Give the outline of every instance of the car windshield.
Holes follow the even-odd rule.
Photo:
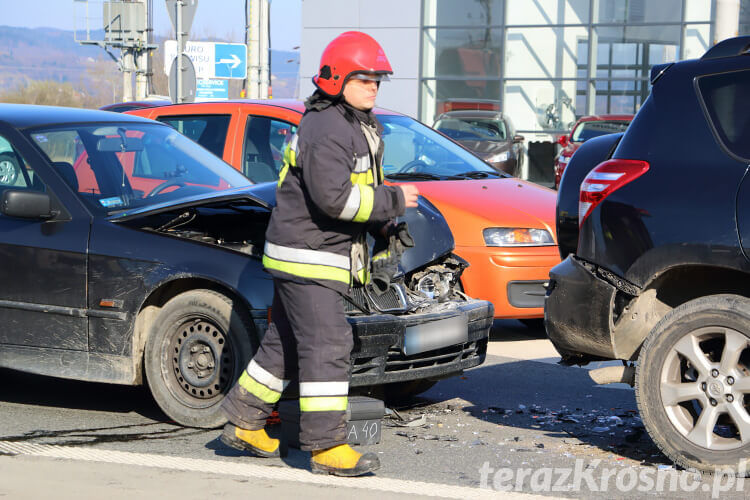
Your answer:
[[[406,178],[407,174],[427,180],[457,177],[471,177],[472,172],[487,173],[481,177],[495,174],[496,170],[460,146],[447,139],[432,129],[409,117],[396,115],[379,115],[378,118],[384,126],[383,138],[385,142],[383,164],[384,174],[392,179]]]
[[[624,132],[627,128],[630,121],[592,121],[582,122],[577,126],[573,132],[572,137],[572,142],[584,142],[589,139],[603,135],[614,133]]]
[[[435,124],[434,128],[451,138],[458,141],[464,140],[487,141],[503,141],[507,140],[507,135],[505,125],[502,120],[496,119],[468,118],[445,118],[440,120]]]
[[[87,124],[59,126],[52,128],[31,130],[29,135],[35,144],[42,150],[56,170],[94,213],[106,214],[127,209],[163,203],[202,193],[252,185],[251,181],[205,149],[168,126],[144,123],[115,123],[111,124]]]

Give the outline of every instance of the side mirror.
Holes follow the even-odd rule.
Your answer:
[[[513,138],[513,143],[519,143],[524,141],[525,139],[526,138],[522,135],[514,135]]]
[[[7,216],[31,219],[36,219],[45,220],[50,219],[57,215],[56,211],[52,211],[50,196],[46,193],[34,191],[18,190],[7,190],[2,193],[2,198],[0,202],[0,212]]]
[[[569,140],[568,135],[560,135],[558,138],[557,143],[564,148],[569,144]]]

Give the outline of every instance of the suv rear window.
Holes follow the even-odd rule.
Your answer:
[[[750,98],[750,70],[740,71],[704,76],[698,80],[698,85],[711,121],[718,134],[721,141],[730,152],[744,159],[750,159]]]

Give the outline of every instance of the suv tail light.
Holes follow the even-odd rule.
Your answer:
[[[601,163],[588,173],[581,184],[578,211],[579,227],[597,205],[613,192],[636,179],[649,170],[649,162],[637,160],[613,159]]]

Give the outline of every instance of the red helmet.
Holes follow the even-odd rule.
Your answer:
[[[382,48],[375,39],[364,33],[356,31],[349,31],[340,35],[330,42],[324,50],[321,57],[319,73],[311,79],[316,87],[330,96],[335,97],[340,95],[346,82],[352,74],[363,73],[371,73],[385,76],[393,73],[391,66]]]

